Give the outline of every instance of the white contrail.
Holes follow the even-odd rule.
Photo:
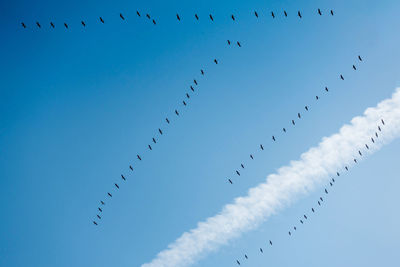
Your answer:
[[[199,222],[196,228],[186,232],[174,242],[165,250],[160,252],[150,263],[143,264],[142,267],[178,267],[187,266],[193,263],[208,252],[216,249],[242,233],[256,227],[270,216],[276,212],[329,179],[329,175],[341,169],[355,158],[358,158],[358,150],[362,151],[364,158],[378,150],[385,144],[400,136],[400,88],[398,88],[390,99],[386,99],[373,108],[366,109],[363,116],[352,118],[350,125],[344,125],[337,134],[323,138],[319,145],[302,154],[299,160],[290,162],[288,166],[281,167],[276,174],[269,175],[264,183],[250,189],[247,196],[236,198],[232,204],[226,205],[220,213],[203,222]],[[375,132],[381,134],[374,145],[371,145],[368,151],[364,145],[371,142],[371,137],[375,137]],[[382,128],[382,135],[377,128],[378,124],[382,125],[381,121],[382,117],[386,123]]]

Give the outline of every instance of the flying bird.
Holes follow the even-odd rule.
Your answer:
[[[190,86],[190,88],[194,93],[194,89],[193,86]]]
[[[96,216],[100,219],[101,219],[101,216],[97,214]]]
[[[137,155],[137,158],[141,161],[142,160],[140,156],[141,155]]]
[[[369,147],[366,143],[365,145],[368,150],[369,148]]]
[[[284,9],[284,13],[285,17],[287,17],[287,13]]]
[[[250,158],[253,159],[254,159],[253,155],[251,154],[250,153]]]
[[[102,17],[99,17],[100,21],[104,24],[104,21]]]
[[[248,257],[245,253],[245,258],[248,259]]]
[[[353,64],[353,69],[356,70],[355,64],[354,66]]]
[[[318,98],[320,97],[316,96],[316,100],[320,99]]]
[[[325,193],[328,194],[327,188],[326,190],[325,188]]]
[[[295,232],[297,229],[295,225],[294,228]]]
[[[201,70],[201,74],[204,75],[204,72],[202,68]]]
[[[322,13],[320,9],[318,7],[318,14],[321,15],[322,15]]]
[[[152,149],[151,145],[148,145],[149,150],[153,150]]]
[[[85,27],[86,25],[84,21],[81,21],[82,26]]]
[[[218,63],[217,59],[214,59],[215,64],[219,64]]]
[[[291,236],[291,232],[289,230],[288,234]]]
[[[340,77],[343,81],[344,79],[343,75],[340,75]]]
[[[232,13],[231,17],[234,22],[235,20],[235,18],[233,14]]]
[[[336,176],[340,176],[339,172],[335,173],[338,175]]]
[[[292,119],[292,124],[295,125],[295,121],[293,120]]]
[[[156,25],[156,21],[153,19],[152,21],[154,25]]]
[[[195,78],[194,81],[195,85],[199,85],[198,84],[196,80]]]
[[[170,123],[170,122],[168,118],[166,118],[166,121],[169,125]]]
[[[244,165],[242,163],[241,165],[242,169],[244,169]]]
[[[299,10],[298,13],[299,18],[302,18],[302,16]]]
[[[323,199],[324,198],[320,197],[320,200],[323,201]]]
[[[155,138],[152,138],[153,143],[157,143],[156,142]]]
[[[214,21],[212,14],[209,15],[209,16],[212,21]]]
[[[140,17],[141,16],[139,12],[140,11],[136,11],[136,14]]]
[[[96,225],[98,225],[96,221],[94,221],[92,222]]]
[[[126,181],[126,177],[125,179],[124,175],[121,174],[121,178],[125,181]],[[130,169],[133,170],[133,168]],[[131,167],[131,166],[130,165],[130,167]]]
[[[186,96],[189,100],[190,96],[188,93],[187,94],[186,92]]]
[[[331,15],[333,16],[334,14],[333,10],[330,10]]]
[[[382,124],[385,125],[385,123],[383,119],[381,119]]]
[[[262,150],[264,150],[264,148],[262,144],[260,144],[261,151]]]
[[[357,163],[357,161],[358,160],[354,159],[354,162]]]
[[[146,16],[149,20],[150,19],[150,15],[148,14],[146,14]]]
[[[275,18],[275,16],[274,12],[271,12],[272,17]]]
[[[37,28],[41,28],[41,26],[39,22],[36,22],[36,25],[39,27]]]
[[[261,249],[260,247],[260,252],[263,253],[262,247]]]
[[[378,139],[378,135],[376,131],[375,135]]]
[[[241,45],[239,41],[237,41],[237,44],[240,48],[241,46]]]
[[[330,184],[331,188],[333,185],[331,181]]]
[[[67,23],[64,23],[65,28],[69,29],[68,28],[68,27]]]
[[[318,200],[318,205],[321,206],[321,204]]]
[[[116,183],[114,184],[117,189],[119,189],[119,185]]]
[[[237,259],[236,261],[239,266],[240,264],[240,263]]]
[[[315,212],[314,208],[311,209],[313,213]]]
[[[98,209],[101,213],[102,211],[102,210],[99,206]]]
[[[362,156],[361,150],[360,152],[359,150],[359,155]]]
[[[176,110],[175,109],[175,113],[178,117],[179,116],[179,112]]]
[[[303,224],[305,223],[301,220],[300,219],[301,224]]]
[[[308,111],[309,110],[308,106],[305,106],[305,110]]]
[[[199,19],[199,18],[197,14],[195,14],[195,17],[198,21]]]
[[[307,216],[305,215],[302,216],[306,219],[307,219]]]
[[[229,180],[230,184],[232,184],[234,183],[230,180],[232,179],[228,179],[228,182]]]
[[[254,13],[254,14],[258,19],[258,14],[255,10]]]
[[[275,137],[273,135],[272,137],[273,141],[276,141]]]
[[[236,173],[239,177],[240,175],[239,171],[237,171],[236,169]]]
[[[348,171],[348,167],[346,165],[345,167],[346,171]]]
[[[179,14],[176,14],[176,16],[179,22],[181,20]]]
[[[286,133],[286,129],[285,128],[281,129],[284,130],[282,131]]]
[[[332,182],[335,182],[335,180],[336,179],[332,178]]]
[[[371,140],[374,144],[375,142],[373,138],[372,137]]]
[[[105,205],[105,202],[104,201],[100,201],[101,204],[104,205]]]
[[[231,43],[230,40],[227,40],[228,45],[232,44]]]
[[[107,193],[109,197],[112,197],[112,194],[108,192],[109,193]]]
[[[328,92],[330,90],[326,87],[325,86],[325,91]]]
[[[363,61],[360,55],[358,57],[359,61]]]
[[[129,167],[131,170],[132,171],[133,171],[133,167],[130,165]]]
[[[120,18],[123,20],[125,20],[124,15],[123,17],[122,13],[120,13]]]
[[[25,28],[26,28],[26,26],[24,22],[21,22],[22,27]]]
[[[300,119],[301,118],[301,114],[299,112],[298,114],[298,118]]]

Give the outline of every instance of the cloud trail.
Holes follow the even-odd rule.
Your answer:
[[[362,150],[363,158],[377,151],[384,145],[389,143],[400,135],[400,87],[393,94],[391,98],[382,101],[377,106],[366,109],[363,116],[354,117],[349,124],[342,126],[339,132],[329,137],[324,137],[318,146],[311,148],[300,156],[299,160],[291,161],[289,165],[282,167],[274,174],[269,175],[264,183],[248,190],[248,196],[236,198],[232,204],[226,204],[220,213],[203,221],[198,223],[197,227],[185,233],[157,255],[150,263],[143,264],[142,267],[181,267],[190,265],[210,251],[216,250],[219,246],[227,244],[229,240],[239,237],[243,233],[255,228],[276,212],[289,205],[297,199],[328,180],[330,175],[341,169],[355,158],[361,160],[358,156],[358,150]],[[371,137],[375,135],[377,131],[380,136],[376,140],[376,144],[366,151],[365,144],[370,142]],[[378,131],[377,125],[381,123],[382,117],[385,121],[382,133]]]

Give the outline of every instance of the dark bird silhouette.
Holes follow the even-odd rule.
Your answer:
[[[125,20],[124,15],[123,17],[122,13],[120,13],[120,18],[123,20]]]
[[[314,208],[311,209],[313,213],[315,212]]]
[[[328,194],[327,188],[326,190],[325,188],[325,193]]]
[[[288,234],[291,236],[291,232],[289,230]]]
[[[286,133],[286,129],[285,128],[281,129],[284,130],[282,131]]]
[[[100,201],[101,204],[104,205],[105,205],[105,202],[104,201]]]
[[[296,226],[293,227],[295,231],[297,230]]]
[[[133,171],[133,167],[130,165],[129,167],[131,170],[132,171]]]
[[[188,104],[184,101],[182,101],[184,106],[186,106]]]
[[[261,249],[260,247],[260,252],[263,253],[262,247]]]
[[[258,14],[255,10],[254,13],[254,14],[258,19]]]
[[[300,119],[301,118],[301,114],[299,112],[298,114],[298,118]]]
[[[318,200],[318,205],[321,206],[321,204]]]
[[[272,246],[272,242],[273,241],[269,240],[270,245]]]
[[[298,13],[299,18],[302,18],[301,12],[299,10]]]
[[[98,225],[96,221],[94,221],[92,222],[96,225]]]
[[[284,9],[284,13],[285,17],[287,17],[287,13]]]
[[[346,165],[345,167],[346,171],[348,171],[348,167]]]
[[[64,23],[65,28],[68,29],[68,24],[66,23]]]
[[[190,96],[188,93],[187,94],[186,92],[186,96],[189,100]]]
[[[318,7],[318,14],[321,15],[322,15],[322,13],[320,9]]]
[[[169,125],[170,123],[170,122],[168,118],[166,118],[166,121]]]
[[[194,92],[195,91],[193,87],[194,86],[190,86],[190,89]]]
[[[332,178],[332,182],[335,182],[335,180],[336,179]]]
[[[354,162],[357,163],[357,159],[354,159]]]
[[[152,21],[154,25],[156,25],[156,21],[153,19]]]
[[[275,16],[274,12],[271,12],[272,17],[275,18]]]
[[[320,200],[323,201],[323,199],[324,198],[320,197]]]
[[[215,64],[219,64],[218,63],[217,59],[214,59]]]
[[[355,65],[354,64],[353,66],[352,66],[355,71],[356,69]]]
[[[293,120],[292,119],[292,124],[295,125],[295,121]]]
[[[275,137],[273,135],[272,137],[273,141],[276,141]]]
[[[153,143],[157,144],[156,143],[156,142],[155,138],[152,138]]]
[[[126,181],[126,177],[125,179],[124,175],[121,174],[121,178],[125,181]],[[134,168],[130,169],[133,170],[133,169]],[[131,167],[131,166],[130,165],[130,167]]]
[[[248,259],[248,257],[245,253],[245,258]]]
[[[102,211],[102,210],[99,206],[98,209],[101,213]]]
[[[236,169],[236,173],[239,177],[240,175],[239,171],[237,171]]]
[[[239,41],[237,41],[237,44],[240,48],[241,46],[241,45]]]
[[[179,112],[176,110],[175,109],[175,113],[178,117],[179,116]]]
[[[98,219],[101,219],[101,216],[97,214],[96,217],[97,215]]]
[[[201,70],[201,74],[204,75],[204,72],[202,68]]]
[[[53,28],[55,28],[55,26],[53,22],[50,22],[50,26]]]
[[[336,176],[340,176],[339,172],[335,173],[338,175]]]
[[[234,183],[230,180],[232,179],[228,179],[229,183],[232,184]]]
[[[344,79],[343,75],[340,75],[340,77],[343,81]]]
[[[179,22],[181,20],[179,14],[176,14],[176,16]]]
[[[358,57],[359,61],[363,61],[360,55]]]
[[[150,15],[148,14],[146,14],[146,16],[149,20],[150,19]]]
[[[369,147],[366,143],[365,145],[368,150],[369,148]]]
[[[242,169],[244,169],[244,165],[242,163],[241,165]]]
[[[104,21],[102,17],[99,17],[100,21],[104,24]]]
[[[212,14],[209,15],[209,16],[212,22],[213,21],[214,21]]]
[[[253,155],[251,154],[250,153],[250,158],[253,159],[254,159]]]
[[[233,14],[232,13],[231,17],[234,22],[235,20],[235,18]]]
[[[316,96],[316,100],[320,99],[318,98],[320,97]]]
[[[260,144],[261,151],[262,150],[264,150],[264,148],[262,144]]]
[[[141,16],[139,12],[140,11],[136,11],[136,14],[140,17]]]
[[[382,124],[385,125],[385,123],[383,119],[381,119]]]
[[[85,27],[86,25],[84,21],[81,21],[82,26]]]
[[[333,185],[331,181],[330,184],[331,188]]]
[[[309,110],[308,106],[305,106],[305,110],[308,111]]]
[[[304,215],[302,216],[306,219],[308,219],[306,215]]]
[[[109,193],[107,193],[109,197],[112,197],[112,194],[108,192]]]
[[[331,15],[333,16],[334,14],[333,10],[330,10]]]
[[[240,263],[237,259],[236,261],[239,266],[240,264]]]
[[[359,155],[362,156],[361,150],[360,152],[359,150]]]
[[[195,14],[195,17],[198,21],[199,19],[199,18],[197,14]]]
[[[330,90],[326,87],[325,86],[325,91],[328,92]]]
[[[375,142],[373,138],[372,137],[371,140],[374,144]]]
[[[140,156],[141,155],[137,155],[137,158],[141,161],[142,160]]]
[[[39,27],[37,28],[41,28],[41,26],[39,22],[36,22],[36,25]]]
[[[375,135],[378,139],[378,133],[376,131]]]
[[[231,43],[230,40],[227,40],[228,45],[232,44]]]
[[[25,28],[26,28],[26,26],[24,22],[21,22],[22,27]]]
[[[199,85],[198,84],[196,80],[195,78],[194,81],[195,85]]]
[[[114,184],[117,189],[119,189],[119,185],[116,183]]]
[[[148,145],[149,150],[153,150],[152,149],[151,145]]]

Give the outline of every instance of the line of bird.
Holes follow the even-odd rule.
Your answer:
[[[238,170],[244,170],[245,166],[243,162],[242,161],[239,168],[235,170],[234,174],[236,174],[236,176],[241,176],[241,172]],[[265,147],[262,143],[258,146],[260,151],[264,151]],[[305,105],[304,108],[307,113],[310,109],[310,105]],[[233,178],[227,178],[227,180],[229,184],[233,184]],[[277,140],[276,136],[272,134],[272,142],[276,142]],[[298,120],[299,120],[303,117],[302,116],[300,112],[298,112],[297,115]],[[296,125],[296,121],[292,118],[291,123],[293,127]],[[359,54],[358,56],[358,61],[362,63],[363,59]],[[325,86],[324,90],[325,94],[329,92],[329,88]],[[343,74],[339,74],[341,75],[339,76],[340,80],[344,81],[344,78]],[[283,134],[287,133],[287,129],[284,127],[282,130]],[[254,160],[254,154],[250,154],[249,156],[251,160]],[[358,69],[357,68],[353,63],[352,67],[354,71]],[[320,98],[317,94],[315,98],[317,102]]]
[[[236,169],[234,173],[237,175],[235,176],[240,176],[241,174],[239,170],[244,170],[245,168],[245,166],[243,162],[240,164],[240,168]],[[310,105],[305,105],[304,108],[307,113],[310,109]],[[259,149],[259,150],[264,151],[265,147],[261,142]],[[293,127],[296,125],[296,121],[293,119],[292,118],[291,123]],[[298,120],[300,120],[302,117],[300,112],[298,112],[297,115]],[[229,184],[233,184],[233,178],[228,178],[228,180]],[[340,74],[339,76],[340,80],[344,81],[344,77],[343,74]],[[329,92],[329,88],[327,86],[324,88],[324,92],[327,93]],[[272,141],[275,142],[276,142],[277,138],[276,139],[275,135],[272,135]],[[362,62],[363,60],[361,56],[359,54],[358,59],[358,61]],[[288,130],[284,127],[282,130],[282,131],[284,135],[287,131]],[[253,160],[254,160],[254,154],[250,154],[250,159]],[[317,95],[315,97],[316,102],[317,101],[321,98]],[[352,67],[354,69],[352,70],[357,70],[357,68],[354,63]]]
[[[156,20],[149,15],[148,13],[144,16],[138,11],[135,12],[138,17],[145,17],[155,25],[157,24]],[[274,20],[278,15],[278,12],[271,11],[271,16]],[[304,17],[301,11],[299,11],[301,10],[297,11],[297,15],[300,19]],[[55,28],[55,22],[50,20],[49,25],[51,28]],[[105,22],[104,18],[100,16],[98,21],[102,24],[106,23]],[[282,13],[281,13],[284,17],[288,17],[288,12],[284,9]],[[119,16],[122,21],[126,20],[125,16],[121,13],[119,13]],[[237,21],[237,17],[233,14],[231,14],[230,17],[233,21]],[[35,24],[38,28],[42,28],[42,24],[38,21],[37,20]],[[182,21],[182,17],[177,12],[176,17],[178,21]],[[211,14],[209,14],[208,17],[211,21],[212,22],[214,22],[214,16]],[[87,25],[85,21],[81,19],[81,25],[82,27],[86,27]],[[322,17],[323,13],[320,8],[317,9],[317,14],[321,15]],[[194,14],[194,18],[198,21],[200,19],[198,13]],[[67,24],[64,20],[63,25],[67,30],[69,28],[69,24]],[[27,28],[27,26],[24,21],[20,23],[23,28]],[[256,11],[253,13],[256,18],[260,17],[259,13]],[[331,10],[327,12],[329,12],[331,16],[334,16],[334,12],[335,11]]]
[[[184,99],[182,102],[183,107],[186,107],[190,98],[191,98],[198,88],[199,83],[197,79],[193,79],[193,83],[189,87],[192,92],[186,92]],[[158,137],[161,137],[164,133],[163,128],[159,128],[155,135],[151,139],[151,143],[147,145],[147,150],[152,151],[154,146],[159,141]],[[96,216],[97,220],[101,220],[101,214],[103,211],[102,205],[103,207],[106,204],[104,200],[100,200],[101,205],[97,208],[99,212]],[[171,125],[172,121],[171,117],[166,117],[165,120],[166,125]],[[178,109],[173,110],[176,118],[180,117],[181,113]],[[120,190],[120,184],[116,182],[114,184],[115,190]],[[140,154],[136,154],[137,161],[142,161],[142,157]],[[122,181],[126,181],[127,177],[123,174],[120,174]],[[110,191],[106,193],[108,197],[112,199],[113,195]],[[130,172],[135,171],[132,163],[129,167]],[[216,66],[220,62],[215,58],[213,62]],[[205,75],[204,69],[200,69],[201,76]],[[93,222],[94,225],[98,225],[98,221],[95,220]],[[155,136],[158,136],[157,139]]]
[[[378,124],[377,128],[378,130],[375,134],[375,135],[370,137],[372,144],[368,145],[368,143],[365,144],[365,148],[369,150],[371,145],[372,146],[375,142],[375,140],[380,137],[379,136],[378,131],[382,131],[381,125]],[[309,218],[310,217],[306,215],[308,214],[303,214],[303,215],[299,221],[300,224],[304,224]],[[324,202],[324,197],[320,196],[317,202],[318,206],[322,206],[322,202]],[[288,233],[289,236],[292,236],[293,231],[297,231],[297,228],[295,224],[292,229],[294,230],[289,230]],[[333,177],[329,180],[329,186],[332,187],[336,181]],[[361,151],[363,149],[359,149],[358,152],[359,158],[363,155]],[[328,186],[324,188],[324,192],[327,196],[329,193],[327,189]],[[310,210],[313,214],[316,212],[316,208],[312,207]],[[356,157],[355,156],[353,160],[355,164],[359,163],[358,162]],[[263,247],[260,247],[259,250],[260,253],[264,253]],[[236,258],[236,263],[241,266],[241,263],[238,258],[237,260]],[[244,253],[244,259],[246,260],[248,259],[248,255]],[[336,174],[337,178],[341,175],[339,171],[337,171]],[[344,170],[349,171],[349,167],[345,165]],[[382,126],[384,126],[385,122],[382,118],[381,121]],[[269,240],[269,245],[272,246],[273,242]]]

